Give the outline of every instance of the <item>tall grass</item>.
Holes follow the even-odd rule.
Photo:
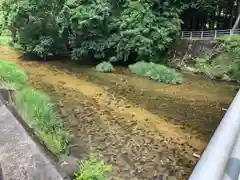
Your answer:
[[[69,139],[70,137],[68,132],[64,130],[63,126],[60,120],[54,112],[53,105],[50,101],[49,97],[45,94],[37,91],[29,87],[16,92],[15,99],[15,104],[18,111],[27,121],[32,127],[36,133],[43,141],[46,145],[54,154],[59,155],[64,153],[68,153],[69,149]]]
[[[129,69],[134,73],[140,76],[148,77],[149,78],[156,81],[161,82],[172,84],[179,84],[183,83],[183,76],[175,70],[167,67],[163,65],[152,63],[154,62],[148,62],[140,61],[142,62],[138,62],[132,65],[129,65]]]
[[[25,85],[26,85],[28,78],[25,72],[24,72],[15,64],[11,62],[3,60],[0,60],[0,79],[4,82],[7,87],[17,89],[21,88]]]

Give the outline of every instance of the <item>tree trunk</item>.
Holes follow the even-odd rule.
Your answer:
[[[237,1],[238,9],[238,14],[240,14],[240,0]]]
[[[238,8],[236,17],[237,19],[240,14],[240,0],[237,0],[237,1]],[[239,26],[239,21],[236,27],[237,29]]]
[[[231,5],[231,14],[229,22],[229,29],[231,29],[233,25],[234,11],[234,6]]]

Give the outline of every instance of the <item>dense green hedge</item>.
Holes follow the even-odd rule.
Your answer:
[[[42,57],[53,55],[58,55],[64,52],[71,52],[72,59],[79,60],[83,57],[88,57],[96,59],[105,60],[115,59],[116,61],[141,60],[143,59],[154,60],[158,59],[159,55],[165,50],[171,42],[179,33],[181,21],[179,17],[182,10],[186,4],[175,0],[117,0],[119,1],[111,0],[47,0],[43,1],[35,0],[1,0],[0,3],[4,20],[3,26],[11,31],[13,40],[21,45],[26,52],[34,53]]]
[[[147,62],[141,61],[129,66],[129,69],[134,73],[141,76],[147,77],[151,79],[156,81],[161,82],[172,84],[179,84],[183,83],[183,78],[182,74],[173,69],[167,67],[163,65],[152,63],[154,62]]]

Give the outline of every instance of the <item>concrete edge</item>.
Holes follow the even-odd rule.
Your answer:
[[[0,90],[0,152],[0,165],[2,168],[2,174],[5,180],[11,179],[28,180],[49,180],[47,179],[56,180],[70,180],[69,176],[64,172],[56,162],[57,158],[48,150],[39,143],[40,142],[39,138],[35,136],[33,131],[23,119],[17,112],[14,107],[10,105],[9,100],[10,99],[6,99],[6,94],[2,95]]]

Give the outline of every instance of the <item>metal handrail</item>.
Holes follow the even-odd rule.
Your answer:
[[[215,39],[219,37],[226,36],[237,35],[239,34],[240,36],[240,29],[234,29],[236,30],[229,29],[225,29],[227,30],[214,30],[198,31],[182,31],[181,34],[181,39],[199,40],[204,40]]]
[[[233,166],[233,163],[228,164],[232,157],[236,157],[235,153],[240,152],[239,148],[238,151],[234,150],[238,147],[238,143],[236,143],[238,139],[240,128],[240,109],[239,111],[240,103],[240,91],[239,91],[233,101],[231,105],[228,109],[223,119],[215,132],[203,154],[201,158],[194,169],[192,174],[188,180],[222,180],[226,171],[226,170],[229,165]]]

